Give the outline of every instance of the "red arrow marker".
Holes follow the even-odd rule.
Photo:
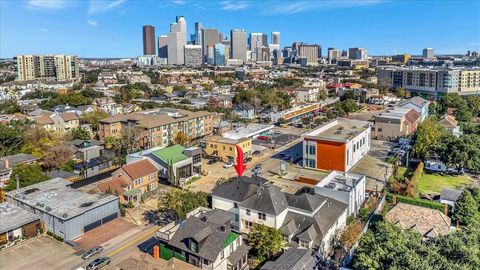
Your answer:
[[[237,172],[238,176],[242,176],[245,169],[246,169],[246,165],[243,162],[243,150],[239,147],[241,146],[235,145],[237,153],[237,164],[234,166]]]

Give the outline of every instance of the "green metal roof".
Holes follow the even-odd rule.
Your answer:
[[[153,154],[167,163],[171,163],[173,164],[184,160],[188,158],[188,157],[183,154],[184,148],[182,145],[176,144],[178,145],[173,145],[165,148],[154,151]]]
[[[125,192],[124,193],[125,196],[136,196],[140,194],[141,194],[141,190],[140,190],[136,188],[134,189],[132,189]]]
[[[231,244],[240,234],[239,234],[235,232],[230,232],[224,244],[224,248]]]

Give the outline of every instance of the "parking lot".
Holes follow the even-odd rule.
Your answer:
[[[79,238],[74,241],[78,245],[77,250],[87,250],[95,246],[97,246],[110,240],[123,233],[135,228],[135,225],[121,218],[114,220],[107,223],[86,233]]]
[[[65,244],[57,241],[49,237],[37,237],[18,244],[1,252],[0,253],[0,269],[16,270],[35,269],[41,270],[42,269],[71,269],[82,260],[76,255],[74,250]]]
[[[282,133],[274,134],[276,133],[272,133],[267,136],[264,136],[269,138],[267,139],[259,139],[260,137],[253,140],[253,144],[256,145],[260,145],[266,147],[266,148],[277,149],[288,144],[301,137],[299,135]]]

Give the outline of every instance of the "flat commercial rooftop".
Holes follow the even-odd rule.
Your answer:
[[[4,203],[0,203],[0,234],[19,228],[34,221],[39,220],[39,217],[32,213],[17,206],[7,202],[2,202]]]
[[[224,133],[223,136],[225,138],[232,139],[251,138],[258,135],[263,132],[269,131],[275,127],[274,125],[252,124],[248,124],[247,126],[238,128]]]
[[[115,200],[119,200],[115,196],[103,193],[89,194],[74,189],[68,186],[71,182],[61,178],[56,178],[16,190],[8,192],[7,196],[35,208],[48,213],[62,220],[67,220],[71,218],[82,214],[87,211]]]
[[[311,137],[309,138],[324,140],[328,141],[347,142],[354,138],[361,133],[366,130],[370,128],[370,123],[366,121],[353,120],[349,119],[342,118],[338,118],[329,122],[315,130],[305,135],[306,138]]]

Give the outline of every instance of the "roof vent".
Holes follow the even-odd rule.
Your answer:
[[[201,219],[201,221],[206,222],[207,220],[207,216],[203,215],[205,216],[203,216],[199,219]]]
[[[226,226],[224,225],[223,224],[220,228],[221,231],[224,232],[226,231]]]
[[[62,216],[63,218],[67,218],[68,216],[68,214],[67,213],[63,213]]]
[[[48,213],[49,212],[53,209],[51,207],[47,206],[46,205],[45,209]]]

